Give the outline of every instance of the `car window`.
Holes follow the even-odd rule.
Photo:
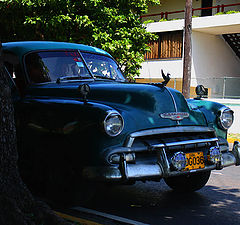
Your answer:
[[[19,61],[17,62],[15,61],[17,57],[17,56],[12,53],[7,53],[8,55],[7,59],[4,63],[5,66],[7,70],[10,77],[9,82],[11,83],[11,87],[14,88],[15,85],[20,93],[21,94],[23,94],[24,90],[26,86],[26,83],[24,77],[23,72],[20,65]],[[14,83],[11,82],[15,81],[14,82]]]
[[[28,75],[31,82],[36,83],[55,81],[59,78],[64,77],[74,78],[78,77],[85,78],[92,78],[77,51],[46,51],[44,52],[37,52],[26,55],[25,61]]]
[[[90,53],[85,53],[83,52],[82,54],[87,64],[87,65],[95,77],[109,78],[112,79],[119,81],[125,81],[125,79],[122,73],[117,64],[112,58],[102,55]]]

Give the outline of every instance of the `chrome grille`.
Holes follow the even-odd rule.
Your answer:
[[[216,138],[214,130],[210,128],[200,127],[175,127],[171,128],[165,128],[138,132],[131,134],[127,146],[130,147],[132,151],[135,151],[136,155],[136,162],[148,161],[155,162],[157,161],[157,152],[164,148],[168,158],[172,157],[175,152],[180,151],[187,153],[187,152],[191,152],[202,151],[204,154],[206,156],[209,149],[214,146],[218,146],[218,138]]]

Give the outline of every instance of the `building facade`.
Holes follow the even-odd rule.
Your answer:
[[[194,95],[194,90],[197,84],[202,84],[209,89],[209,96],[213,98],[240,98],[240,12],[240,0],[193,0],[192,40],[192,50],[191,95]],[[141,74],[137,81],[142,82],[159,82],[161,79],[161,69],[170,73],[172,79],[169,85],[181,91],[183,68],[183,46],[184,16],[185,0],[161,0],[161,6],[150,6],[148,14],[143,15],[142,19],[148,31],[154,33],[158,36],[159,39],[149,44],[151,51],[145,55],[145,61],[142,66]],[[148,19],[151,23],[145,23]]]

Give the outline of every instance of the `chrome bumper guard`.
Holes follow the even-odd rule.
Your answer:
[[[237,141],[235,141],[233,146],[232,153],[236,160],[235,166],[236,164],[236,166],[240,165],[240,143]]]
[[[175,176],[193,173],[196,172],[207,171],[217,169],[222,169],[222,168],[234,165],[236,166],[240,165],[240,143],[235,140],[232,151],[222,153],[222,159],[220,163],[215,165],[206,165],[205,168],[200,169],[196,170],[184,171],[170,171],[160,164],[127,164],[123,156],[121,163],[119,167],[114,166],[98,167],[85,167],[83,171],[83,176],[87,179],[91,180],[106,181],[118,181],[135,180],[148,179],[150,180],[155,178],[159,179],[165,177]]]

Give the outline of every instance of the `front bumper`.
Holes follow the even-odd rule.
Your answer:
[[[117,181],[140,180],[153,180],[160,179],[166,177],[174,176],[185,175],[196,172],[207,171],[216,169],[220,169],[231,166],[235,165],[236,166],[240,165],[240,143],[235,140],[232,151],[222,153],[222,159],[219,163],[212,165],[206,165],[205,168],[195,170],[185,171],[170,171],[168,168],[164,167],[162,163],[147,164],[128,164],[123,160],[121,164],[117,167],[118,166],[94,167],[85,167],[83,171],[83,175],[86,179],[93,180],[111,182]]]

